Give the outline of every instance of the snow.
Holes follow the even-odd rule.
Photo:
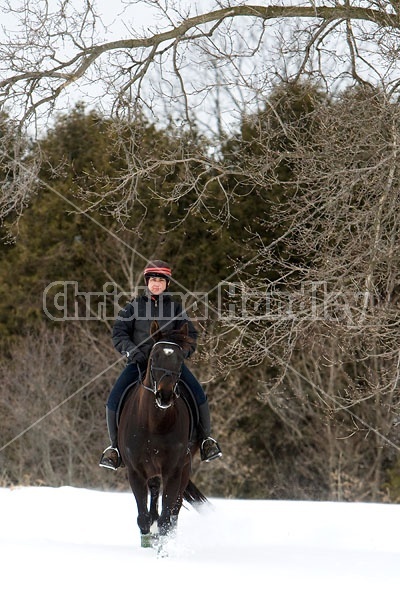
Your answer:
[[[45,600],[93,598],[99,600],[157,597],[167,600],[181,597],[193,600],[226,600],[256,597],[286,600],[374,599],[400,593],[400,506],[380,504],[211,499],[211,506],[198,513],[192,508],[181,510],[177,536],[167,543],[168,557],[160,557],[154,549],[141,548],[136,521],[136,506],[132,494],[125,492],[105,492],[73,488],[22,487],[13,489],[0,488],[0,587],[2,598],[24,599],[30,595]]]

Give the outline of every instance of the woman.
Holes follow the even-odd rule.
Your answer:
[[[115,470],[122,464],[117,444],[117,434],[116,413],[121,398],[126,389],[139,380],[140,372],[145,372],[149,355],[154,342],[150,335],[150,327],[153,320],[157,320],[163,331],[178,329],[184,322],[188,324],[190,337],[193,341],[192,347],[185,358],[191,357],[196,348],[197,332],[190,320],[184,312],[180,303],[173,301],[167,292],[172,274],[170,266],[165,261],[153,260],[144,268],[144,276],[147,288],[146,293],[133,299],[119,313],[113,328],[112,340],[115,348],[127,357],[127,365],[117,380],[109,396],[106,407],[107,426],[111,444],[102,454],[99,466]],[[180,377],[191,390],[198,404],[199,416],[198,436],[201,441],[200,454],[202,461],[210,461],[222,455],[219,445],[210,435],[210,416],[207,398],[199,382],[184,363]]]

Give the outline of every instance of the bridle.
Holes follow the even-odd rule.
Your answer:
[[[171,377],[176,376],[176,381],[173,388],[173,394],[176,398],[178,395],[178,386],[181,373],[181,368],[179,371],[175,371],[161,367],[154,366],[152,356],[150,356],[150,367],[149,371],[150,375],[150,380],[152,387],[146,386],[142,380],[142,386],[147,390],[154,394],[158,407],[165,409],[170,406],[163,406],[159,401],[159,387],[162,380],[166,377],[171,376]],[[174,342],[164,341],[160,341],[153,344],[152,354],[156,345],[163,345],[167,346],[164,350],[168,350],[168,346],[175,346],[182,352],[182,349],[180,345]],[[158,380],[154,372],[158,372],[162,373],[161,377]],[[174,351],[172,348],[171,353]]]

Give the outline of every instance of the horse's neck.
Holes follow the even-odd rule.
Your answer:
[[[149,372],[146,372],[145,376],[142,383],[144,384],[142,385],[148,388],[153,389],[153,384],[151,380],[151,377]]]

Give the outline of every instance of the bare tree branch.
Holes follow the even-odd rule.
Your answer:
[[[167,30],[159,31],[147,37],[134,37],[103,42],[95,41],[96,24],[99,20],[90,1],[86,0],[81,9],[71,13],[62,7],[58,13],[51,13],[48,2],[42,2],[32,9],[31,3],[23,2],[20,9],[8,8],[10,13],[17,13],[21,23],[17,39],[11,35],[0,46],[0,54],[3,76],[0,80],[0,107],[7,111],[18,98],[18,104],[24,108],[19,118],[25,121],[51,110],[58,97],[68,88],[81,81],[89,82],[99,78],[109,79],[122,95],[136,83],[140,87],[156,57],[162,61],[172,52],[171,58],[183,97],[188,98],[187,85],[177,61],[177,47],[198,49],[209,40],[215,51],[213,59],[221,60],[226,52],[226,44],[231,36],[232,50],[227,52],[232,58],[235,52],[244,53],[239,47],[234,51],[235,39],[239,27],[246,27],[246,20],[251,19],[251,23],[260,23],[262,28],[258,41],[253,51],[254,56],[259,53],[267,22],[272,23],[268,35],[274,36],[278,22],[290,24],[299,19],[304,23],[296,25],[298,32],[310,30],[309,39],[300,51],[304,55],[298,71],[303,72],[310,61],[313,46],[323,43],[329,32],[334,45],[334,32],[340,33],[341,22],[370,24],[376,31],[383,30],[395,33],[399,26],[398,15],[390,9],[392,3],[370,3],[370,7],[358,2],[341,4],[335,3],[288,6],[278,4],[270,6],[252,5],[229,5],[220,9],[188,17]],[[234,21],[238,22],[238,29],[231,29]],[[241,37],[250,40],[252,33]],[[105,68],[106,63],[113,65],[110,70]],[[162,4],[154,3],[160,10]],[[298,42],[304,43],[300,35]],[[357,33],[362,38],[362,31]]]

